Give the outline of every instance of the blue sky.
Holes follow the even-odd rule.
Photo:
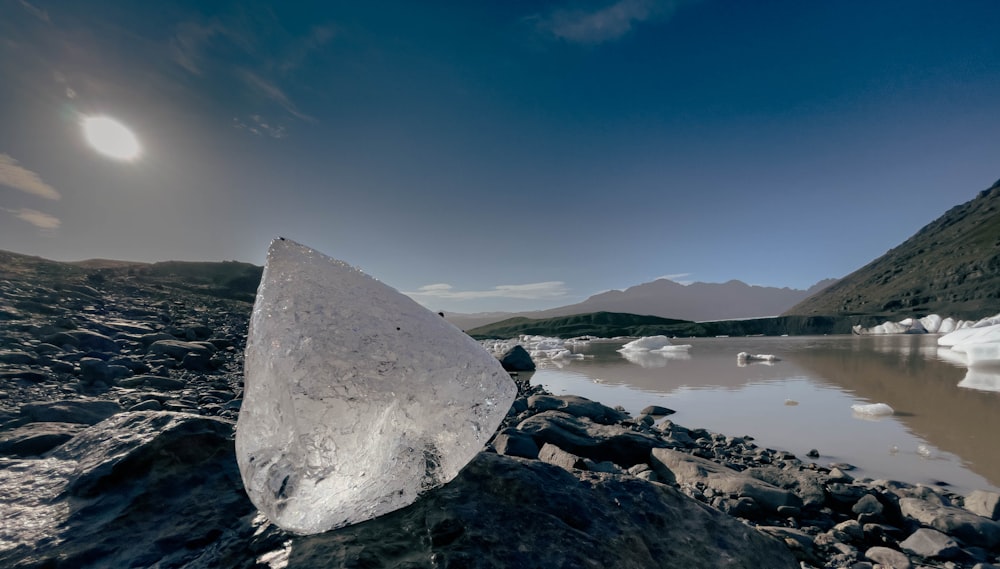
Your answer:
[[[1000,179],[1000,4],[993,1],[830,2],[706,0],[606,0],[590,2],[59,2],[0,0],[0,248],[54,259],[237,260],[262,263],[269,239],[281,234],[355,265],[437,310],[465,312],[546,308],[670,275],[677,281],[740,281],[804,289],[822,278],[844,276],[897,245],[930,221]],[[85,141],[80,121],[98,115],[112,116],[134,131],[143,152],[133,161],[109,160]]]

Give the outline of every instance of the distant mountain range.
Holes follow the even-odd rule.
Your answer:
[[[448,320],[462,329],[470,329],[516,317],[543,319],[598,312],[625,313],[691,321],[725,320],[776,316],[834,283],[836,279],[824,280],[806,290],[749,285],[736,279],[723,283],[709,283],[697,282],[685,285],[666,279],[658,279],[625,289],[608,291],[594,295],[579,303],[546,310],[516,313],[501,312],[470,314],[445,314]]]
[[[952,208],[901,244],[817,294],[788,309],[786,315],[874,316],[897,320],[910,316],[922,316],[933,313],[964,318],[978,318],[1000,312],[1000,179],[970,201]]]

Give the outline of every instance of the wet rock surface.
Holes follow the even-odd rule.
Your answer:
[[[129,264],[94,269],[0,253],[0,488],[0,566],[21,568],[102,567],[750,567],[989,567],[1000,562],[999,496],[985,491],[961,497],[942,489],[893,481],[852,479],[849,465],[830,466],[757,445],[750,437],[727,436],[628,414],[581,398],[548,395],[519,377],[519,395],[490,445],[448,485],[428,492],[412,506],[367,522],[314,536],[293,536],[271,524],[253,508],[242,488],[234,452],[234,430],[242,399],[242,362],[253,280],[200,279],[184,266],[178,274]]]

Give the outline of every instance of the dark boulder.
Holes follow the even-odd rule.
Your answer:
[[[534,371],[536,366],[528,352],[521,345],[516,345],[499,356],[499,360],[503,368],[507,371]]]

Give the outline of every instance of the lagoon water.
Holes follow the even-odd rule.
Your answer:
[[[946,484],[959,493],[974,489],[1000,490],[1000,369],[970,371],[938,349],[935,335],[897,335],[883,336],[761,337],[675,339],[674,344],[692,344],[688,352],[641,353],[627,357],[616,351],[624,342],[600,341],[573,350],[594,357],[557,364],[546,362],[530,379],[556,394],[578,394],[611,406],[620,405],[634,415],[649,404],[662,405],[678,411],[668,418],[689,428],[702,428],[732,436],[751,435],[759,446],[790,451],[804,461],[810,449],[819,450],[818,464],[848,463],[858,467],[851,475],[894,479],[913,483]],[[892,417],[865,418],[854,414],[850,406],[859,403],[887,403],[896,411]],[[777,355],[782,361],[738,366],[736,354],[742,352]]]

